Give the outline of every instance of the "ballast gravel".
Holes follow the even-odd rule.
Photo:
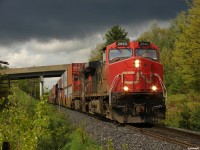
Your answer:
[[[124,126],[118,126],[112,122],[104,121],[98,119],[79,112],[67,109],[62,109],[62,111],[66,111],[70,122],[72,124],[78,126],[82,125],[84,121],[86,132],[91,135],[92,138],[100,144],[102,145],[103,149],[107,150],[109,140],[112,140],[113,145],[115,150],[124,150],[123,146],[124,144],[126,148],[127,146],[127,150],[180,150],[185,149],[181,147],[164,141],[158,140],[154,138],[144,135],[143,134],[136,131],[134,131]]]

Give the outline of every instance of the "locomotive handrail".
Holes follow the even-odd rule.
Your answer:
[[[113,81],[109,90],[109,104],[111,104],[111,93],[116,81],[117,80],[119,76],[122,76],[119,74],[117,75],[116,75]]]
[[[163,82],[162,81],[160,76],[158,75],[160,74],[152,74],[155,75],[157,77],[158,77],[159,80],[163,91],[163,97],[165,97],[167,101],[167,91],[167,90]]]

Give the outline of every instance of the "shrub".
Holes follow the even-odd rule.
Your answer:
[[[0,114],[0,142],[1,146],[4,141],[10,142],[11,148],[14,149],[28,149],[32,150],[39,149],[60,149],[69,142],[69,136],[71,132],[69,124],[67,121],[66,116],[60,113],[54,108],[49,106],[45,100],[38,101],[28,96],[17,88],[12,89],[12,94],[8,98],[8,102],[6,106]]]
[[[75,132],[72,133],[71,138],[71,142],[69,146],[70,150],[101,150],[102,148],[101,146],[94,142],[90,136],[86,134],[85,130],[85,126],[83,122],[82,126],[78,127],[75,131]]]

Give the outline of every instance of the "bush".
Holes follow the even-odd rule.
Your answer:
[[[69,142],[69,136],[71,132],[70,127],[65,115],[60,113],[54,108],[48,105],[45,100],[38,101],[28,96],[17,88],[12,89],[12,94],[8,98],[8,102],[6,106],[0,114],[0,144],[2,145],[3,142],[6,141],[10,142],[11,148],[14,149],[28,149],[32,150],[39,149],[60,149]]]
[[[181,117],[182,117],[179,123],[179,127],[182,128],[190,129],[190,120],[191,116],[190,111],[187,105],[185,107],[184,105],[183,111],[181,113]]]
[[[198,131],[200,131],[200,108],[193,113],[192,112],[191,121],[190,129]]]
[[[198,131],[200,131],[200,119],[199,121],[200,115],[200,97],[198,93],[195,93],[191,92],[188,94],[171,95],[168,97],[167,106],[167,110],[165,123],[166,125],[175,127],[188,129]]]

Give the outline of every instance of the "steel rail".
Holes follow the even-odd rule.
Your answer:
[[[155,138],[159,140],[163,140],[167,142],[175,144],[181,146],[185,148],[195,148],[200,149],[200,145],[197,145],[189,143],[184,141],[178,140],[174,138],[168,137],[164,135],[157,133],[154,131],[149,131],[148,129],[148,131],[143,128],[140,128],[129,125],[126,125],[128,128],[133,129],[133,130],[141,133],[151,137]],[[196,135],[199,136],[200,138],[200,135]],[[184,134],[186,133],[185,131]],[[181,132],[180,130],[179,132]]]

